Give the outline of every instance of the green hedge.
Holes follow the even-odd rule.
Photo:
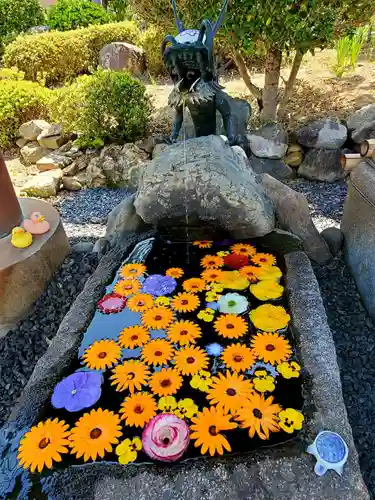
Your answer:
[[[0,148],[7,148],[12,144],[17,137],[19,128],[21,124],[35,118],[49,118],[49,104],[51,95],[51,91],[34,82],[0,79]]]
[[[7,46],[4,56],[4,64],[8,67],[16,67],[25,73],[25,78],[33,81],[45,79],[47,85],[63,82],[97,67],[99,58],[99,52],[106,44],[116,41],[128,42],[137,45],[140,40],[140,32],[135,22],[125,21],[121,23],[114,23],[103,25],[96,25],[81,29],[63,32],[54,32],[32,35],[21,35],[14,42]]]
[[[102,6],[95,3],[90,0],[58,0],[55,4],[51,6],[48,12],[48,24],[51,29],[62,31],[73,30],[96,24],[103,24],[111,22],[111,16]]]
[[[141,35],[140,40],[140,44],[146,53],[147,59],[147,67],[149,72],[152,76],[156,76],[166,74],[166,70],[164,64],[161,52],[161,44],[165,36],[165,31],[151,24]]]
[[[84,147],[100,147],[109,142],[131,142],[143,136],[146,131],[150,115],[152,110],[149,98],[145,93],[145,86],[126,72],[120,72],[99,70],[92,75],[79,76],[73,84],[52,91],[51,108],[52,119],[57,122],[62,123],[65,131],[78,133],[78,143]]]

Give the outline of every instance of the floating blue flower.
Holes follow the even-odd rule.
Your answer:
[[[213,344],[208,344],[205,348],[208,355],[217,357],[220,356],[223,350],[223,348],[220,344],[216,343],[211,343]]]
[[[177,282],[173,277],[160,275],[155,274],[150,276],[144,281],[142,289],[143,292],[157,297],[165,295],[170,294],[175,290],[177,286]]]
[[[268,363],[258,362],[256,362],[251,368],[245,372],[250,375],[254,375],[257,370],[265,369],[272,377],[276,378],[279,374],[275,367]]]
[[[219,306],[218,302],[207,302],[206,304],[206,308],[214,310],[218,310],[219,308]]]
[[[103,381],[103,377],[101,373],[95,372],[77,372],[64,379],[56,385],[51,400],[52,405],[56,408],[64,408],[70,412],[76,412],[85,408],[89,408],[95,404],[99,399],[101,395],[101,385]]]

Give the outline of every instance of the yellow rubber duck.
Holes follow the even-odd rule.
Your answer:
[[[21,227],[16,227],[12,230],[12,234],[11,241],[12,245],[17,248],[25,248],[29,247],[32,243],[32,237],[31,233],[27,232]]]

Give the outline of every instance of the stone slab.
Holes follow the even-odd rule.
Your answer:
[[[294,252],[285,257],[287,274],[286,287],[293,318],[293,327],[305,376],[305,412],[307,424],[297,439],[282,446],[271,448],[245,456],[210,459],[193,460],[171,467],[160,467],[153,465],[129,465],[124,467],[114,463],[93,463],[54,472],[43,480],[43,491],[50,499],[59,500],[223,500],[370,500],[361,475],[351,430],[343,400],[339,370],[337,364],[334,342],[328,325],[319,287],[307,256],[301,252]],[[21,427],[32,423],[50,395],[56,382],[63,376],[69,364],[76,356],[82,333],[91,320],[95,305],[124,255],[135,242],[146,237],[131,235],[122,248],[117,247],[104,256],[95,272],[90,278],[65,319],[47,352],[39,361],[27,385],[23,396],[11,415],[11,421]],[[341,433],[349,446],[349,458],[342,477],[330,471],[320,479],[313,473],[314,459],[303,451],[319,430],[328,429]]]

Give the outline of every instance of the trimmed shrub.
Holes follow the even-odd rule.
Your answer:
[[[166,70],[164,65],[162,56],[161,51],[161,44],[165,36],[165,31],[151,24],[141,35],[140,44],[146,53],[147,61],[147,68],[151,75],[156,76],[166,74]]]
[[[5,148],[10,146],[18,136],[18,130],[21,124],[30,120],[38,118],[49,118],[49,103],[51,91],[34,82],[11,80],[0,80],[0,148]]]
[[[93,26],[77,30],[64,32],[54,32],[32,35],[21,35],[5,49],[4,62],[7,67],[16,67],[20,70],[25,72],[25,77],[30,80],[45,79],[47,85],[67,81],[80,74],[87,73],[90,69],[94,69],[98,66],[99,52],[106,44],[116,41],[122,41],[135,44],[139,42],[140,31],[134,22],[126,21],[119,23]]]
[[[24,80],[24,73],[19,71],[15,68],[0,68],[0,80],[10,80],[17,81]]]
[[[90,0],[58,0],[55,4],[51,6],[48,12],[48,24],[51,29],[61,31],[74,30],[78,28],[86,27],[94,24],[98,25],[110,22],[111,17],[107,11],[102,6],[95,3]]]
[[[149,98],[145,93],[145,86],[126,72],[118,72],[99,70],[91,76],[81,76],[72,84],[53,91],[53,97],[51,101],[52,119],[63,124],[64,130],[77,133],[79,137],[77,142],[84,147],[99,147],[109,142],[132,142],[145,134],[150,114],[152,109]]]

